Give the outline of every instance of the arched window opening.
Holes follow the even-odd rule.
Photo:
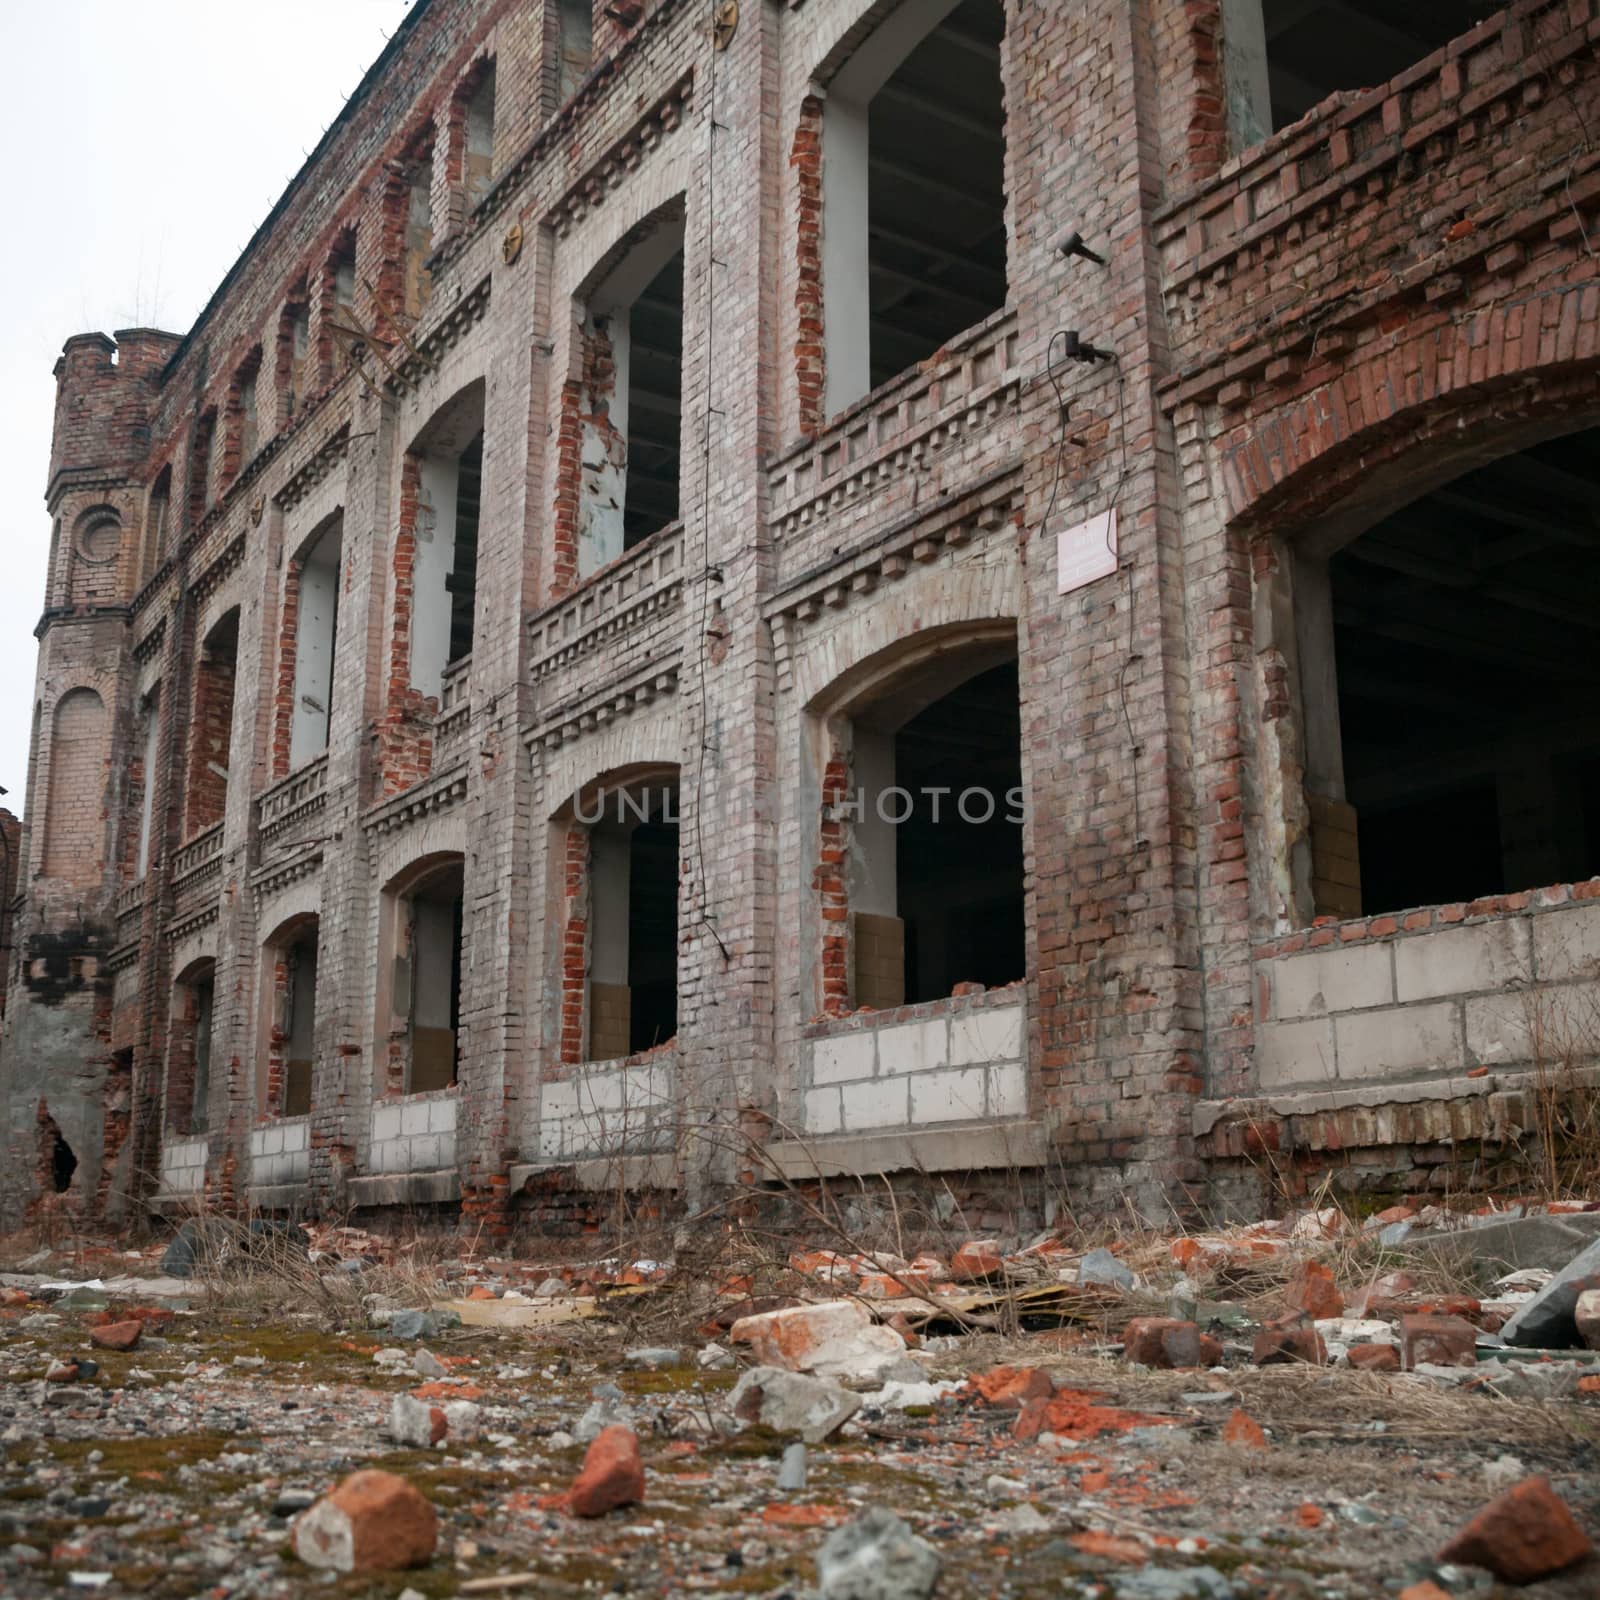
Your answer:
[[[290,581],[294,596],[293,634],[294,680],[290,728],[289,767],[295,769],[323,753],[328,744],[332,706],[339,598],[341,582],[343,514],[337,514],[303,550],[291,566]]]
[[[194,965],[176,984],[170,1025],[167,1083],[167,1124],[176,1135],[195,1136],[208,1130],[216,966],[209,960]]]
[[[828,85],[823,118],[823,195],[822,264],[827,415],[834,415],[1000,309],[1007,302],[1007,245],[1005,215],[1005,119],[1001,59],[1006,15],[999,0],[914,0],[895,11],[861,44]]]
[[[161,469],[152,486],[146,510],[144,575],[147,579],[167,558],[170,533],[172,469],[170,463]]]
[[[590,1061],[605,1061],[648,1050],[674,1037],[677,1030],[677,896],[679,877],[678,786],[673,782],[608,795],[602,815],[590,830],[591,922],[589,965]]]
[[[316,1048],[317,988],[319,933],[318,917],[311,915],[294,920],[269,942],[266,952],[268,1022],[266,1068],[262,1109],[269,1115],[292,1117],[308,1115],[312,1104]]]
[[[679,781],[675,767],[592,788],[579,797],[565,826],[564,879],[564,949],[561,1060],[571,1064],[617,1060],[656,1048],[676,1037],[678,1022]]]
[[[445,673],[471,654],[475,632],[477,556],[482,487],[484,387],[479,381],[444,408],[419,435],[407,459],[406,471],[415,481],[414,500],[402,504],[403,538],[412,535],[409,683],[422,696],[440,697]]]
[[[237,667],[240,613],[237,606],[223,615],[205,636],[195,671],[185,809],[185,838],[190,839],[221,821],[225,812]]]
[[[581,306],[576,353],[580,373],[582,445],[577,547],[579,576],[587,576],[680,516],[684,264],[682,217],[666,219],[637,243]]]
[[[463,178],[467,214],[471,213],[489,191],[493,181],[496,75],[495,63],[491,60],[483,70],[476,87],[466,105],[464,167]]]
[[[1474,898],[1581,879],[1600,873],[1600,467],[1600,431],[1590,429],[1507,456],[1425,494],[1333,550],[1295,549],[1291,567],[1305,751],[1308,848],[1298,866],[1302,915],[1351,917]]]
[[[1026,974],[1019,682],[1014,635],[939,650],[857,698],[826,726],[821,863],[816,876],[822,915],[824,1009],[834,1013],[861,1007],[888,1009],[950,996],[963,986],[1001,987]]]
[[[460,857],[453,857],[432,869],[399,896],[392,1001],[394,1016],[390,1039],[398,1049],[401,1083],[406,1094],[446,1089],[458,1081],[460,1062],[461,995],[464,929],[464,867]]]
[[[131,776],[136,785],[137,819],[137,836],[133,877],[141,880],[149,870],[152,851],[155,794],[158,778],[160,720],[160,691],[156,686],[140,701],[137,743],[140,755],[137,771]]]

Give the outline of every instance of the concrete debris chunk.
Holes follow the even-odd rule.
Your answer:
[[[875,1323],[865,1308],[855,1301],[834,1301],[748,1316],[733,1324],[728,1336],[731,1344],[748,1344],[759,1363],[821,1376],[868,1377],[906,1352],[905,1340],[895,1330]]]
[[[596,1392],[593,1402],[580,1417],[571,1430],[576,1442],[588,1445],[607,1428],[614,1426],[632,1427],[634,1420],[632,1410],[623,1401],[619,1391],[604,1392],[604,1387]]]
[[[831,1436],[862,1407],[862,1397],[832,1382],[770,1366],[760,1366],[743,1373],[728,1399],[734,1415],[745,1424],[759,1424],[780,1433],[798,1433],[807,1444],[818,1444]]]
[[[1574,1307],[1574,1322],[1578,1333],[1586,1348],[1600,1351],[1600,1287],[1580,1292]]]
[[[1600,1287],[1600,1240],[1596,1240],[1568,1261],[1533,1299],[1515,1313],[1500,1331],[1506,1344],[1528,1348],[1554,1349],[1575,1347],[1581,1342],[1576,1321],[1577,1302],[1583,1292]]]
[[[917,1536],[901,1518],[883,1508],[874,1508],[832,1533],[821,1547],[816,1558],[818,1585],[823,1600],[925,1600],[934,1593],[941,1569],[940,1558],[932,1546]]]
[[[444,1439],[449,1431],[448,1417],[442,1408],[432,1406],[408,1394],[395,1395],[391,1405],[388,1421],[388,1433],[396,1443],[419,1449],[429,1449]]]
[[[1137,1275],[1105,1248],[1097,1248],[1090,1251],[1082,1258],[1078,1268],[1078,1281],[1080,1285],[1104,1285],[1130,1291],[1138,1286]]]

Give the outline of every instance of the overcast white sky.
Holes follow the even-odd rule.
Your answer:
[[[0,147],[9,151],[5,237],[0,262],[0,510],[4,555],[0,570],[0,783],[11,791],[1,804],[21,813],[25,786],[31,699],[50,525],[43,505],[54,395],[52,368],[66,336],[144,324],[184,332],[405,14],[408,0],[13,0],[0,6],[0,61],[6,62],[6,93],[0,97]]]

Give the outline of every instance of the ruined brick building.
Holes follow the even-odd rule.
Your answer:
[[[1377,1186],[1466,1181],[1532,1135],[1537,1082],[1594,1054],[1600,938],[1600,466],[1600,0],[1428,0],[420,0],[190,331],[74,335],[62,353],[47,496],[54,532],[43,616],[3,1071],[7,1213],[46,1203],[116,1217],[194,1203],[320,1212],[406,1203],[489,1223],[581,1214],[584,1194],[623,1182],[693,1206],[761,1173],[898,1173],[1150,1209],[1235,1197],[1263,1164]]]

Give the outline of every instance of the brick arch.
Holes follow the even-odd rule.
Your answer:
[[[892,670],[896,656],[1002,625],[1017,630],[1021,607],[1021,570],[1017,562],[968,562],[953,571],[942,566],[907,577],[886,591],[880,588],[871,605],[849,607],[831,627],[808,624],[791,645],[792,666],[790,680],[801,704],[809,709],[828,704],[838,686],[847,685],[873,661]]]
[[[615,780],[616,775],[642,769],[675,770],[687,764],[676,694],[654,701],[651,715],[616,718],[583,739],[545,751],[541,776],[548,820],[555,821],[570,809],[572,798],[598,783]]]
[[[1340,370],[1237,423],[1216,440],[1229,522],[1251,531],[1277,531],[1326,518],[1329,505],[1340,504],[1371,521],[1451,477],[1548,436],[1590,425],[1600,416],[1600,303],[1587,279],[1548,287],[1513,304],[1486,307],[1463,319],[1402,328],[1358,350]],[[1439,475],[1418,488],[1417,463]]]

